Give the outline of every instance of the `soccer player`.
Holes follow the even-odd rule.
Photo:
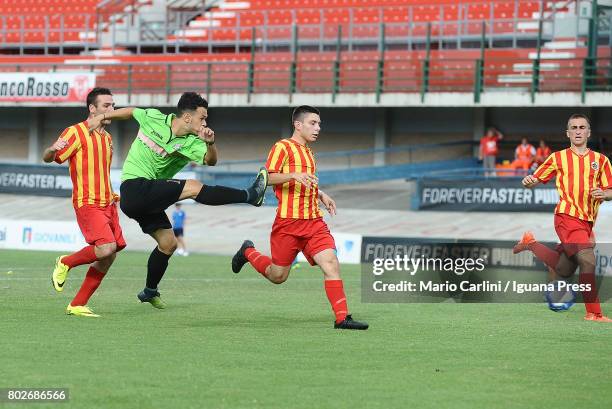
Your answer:
[[[188,256],[189,254],[186,248],[184,240],[184,227],[186,218],[186,214],[182,207],[180,203],[175,203],[175,209],[172,214],[172,223],[173,231],[177,239],[177,254],[184,256]]]
[[[255,206],[262,206],[269,175],[264,167],[260,170],[252,185],[246,189],[236,189],[223,186],[208,186],[194,179],[185,180],[172,178],[191,161],[212,166],[216,164],[218,156],[214,131],[207,127],[208,102],[195,92],[185,92],[177,104],[177,114],[163,114],[158,109],[123,108],[95,117],[91,121],[134,118],[139,124],[140,128],[124,162],[122,177],[120,207],[127,216],[138,222],[143,232],[150,235],[157,243],[148,260],[146,286],[138,295],[140,301],[149,303],[156,308],[163,309],[166,305],[161,299],[158,286],[167,268],[169,260],[177,247],[177,241],[165,210],[178,201],[189,198],[206,205],[220,205],[234,203],[248,203]]]
[[[536,241],[532,233],[526,232],[514,248],[514,253],[529,250],[550,269],[560,276],[566,278],[574,274],[575,270],[579,267],[579,283],[590,285],[590,291],[582,291],[586,310],[585,321],[612,322],[609,318],[603,315],[597,294],[595,278],[595,262],[593,228],[599,207],[603,200],[612,200],[612,168],[609,160],[605,155],[588,149],[587,142],[591,133],[589,120],[585,115],[575,114],[568,119],[566,134],[570,141],[570,148],[553,153],[533,174],[525,177],[522,181],[523,187],[532,188],[541,182],[545,183],[557,176],[556,184],[560,200],[555,210],[554,223],[556,232],[561,242],[555,251]]]
[[[114,103],[111,91],[105,88],[94,88],[87,96],[86,102],[89,113],[88,119],[65,129],[57,141],[43,152],[43,160],[48,163],[54,161],[61,164],[68,161],[70,174],[73,185],[72,199],[79,227],[88,245],[75,253],[58,257],[52,275],[52,284],[56,291],[62,292],[69,271],[76,266],[90,264],[81,288],[67,308],[66,314],[89,317],[100,317],[86,305],[92,295],[96,290],[113,263],[117,252],[123,249],[126,245],[119,222],[116,203],[118,196],[113,192],[110,180],[110,170],[113,148],[111,135],[104,129],[112,122],[107,118],[93,126],[90,122],[95,115],[107,115],[114,111]]]
[[[321,122],[319,110],[309,106],[299,106],[293,112],[292,119],[294,130],[292,137],[278,141],[271,150],[267,159],[266,168],[270,174],[269,183],[273,185],[278,202],[277,215],[273,225],[270,239],[272,259],[256,251],[252,241],[246,239],[232,260],[232,271],[237,274],[247,261],[264,277],[273,283],[280,284],[287,280],[293,262],[300,250],[311,265],[319,265],[323,272],[325,291],[335,315],[334,328],[364,330],[368,328],[368,323],[354,321],[348,311],[339,264],[335,251],[335,242],[323,218],[318,204],[320,200],[332,216],[336,214],[336,204],[329,196],[318,189],[318,180],[316,176],[316,165],[313,153],[308,145],[316,141],[319,135]]]

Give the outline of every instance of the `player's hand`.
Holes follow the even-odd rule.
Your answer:
[[[202,126],[199,131],[198,133],[198,137],[204,141],[204,142],[211,143],[215,142],[215,135],[214,131],[210,128]]]
[[[60,138],[51,146],[51,150],[55,152],[61,151],[63,149],[68,145],[67,141],[61,138]]]
[[[320,199],[324,206],[331,216],[335,216],[336,214],[336,204],[334,200],[329,196],[323,192],[320,191]]]
[[[99,114],[87,120],[88,128],[89,132],[90,131],[94,130],[98,128],[102,125],[103,117],[104,119],[104,114]]]
[[[600,188],[592,188],[590,192],[591,197],[598,200],[610,200],[610,199],[606,193],[606,191],[605,191]]]
[[[527,175],[526,177],[522,179],[522,183],[524,187],[529,188],[530,188],[536,185],[540,182],[539,179],[538,179],[532,175]]]
[[[318,179],[315,175],[306,173],[293,173],[292,178],[297,182],[303,184],[308,188],[309,188],[313,185],[319,184],[318,183]]]

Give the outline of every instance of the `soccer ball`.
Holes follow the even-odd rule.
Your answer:
[[[565,282],[558,280],[556,280],[550,283],[554,285],[554,291],[545,291],[545,296],[548,306],[550,310],[556,312],[569,310],[575,302],[576,298],[576,294],[571,288],[569,289],[560,283],[565,284]]]

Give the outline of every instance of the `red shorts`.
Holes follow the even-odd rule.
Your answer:
[[[100,207],[89,205],[85,205],[75,210],[78,224],[86,242],[91,245],[99,245],[116,242],[117,247],[117,252],[126,247],[126,243],[123,237],[121,228],[119,222],[117,207],[115,203],[105,207]]]
[[[322,218],[310,219],[285,219],[276,217],[272,229],[270,239],[272,260],[273,264],[281,266],[290,266],[299,252],[301,251],[311,265],[315,265],[313,257],[320,252],[327,249],[335,249],[335,241],[329,230],[327,225]]]
[[[568,257],[571,257],[581,250],[588,248],[593,248],[595,244],[595,239],[593,231],[593,223],[570,216],[566,214],[555,214],[554,219],[555,229],[559,238],[561,243],[558,247],[558,251],[564,251]]]

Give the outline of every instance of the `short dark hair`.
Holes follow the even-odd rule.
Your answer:
[[[100,87],[96,87],[90,91],[87,96],[86,101],[86,102],[88,110],[90,105],[96,105],[96,100],[98,95],[113,95],[110,90],[111,89]]]
[[[311,106],[305,105],[304,105],[296,107],[293,111],[292,116],[292,126],[296,120],[302,122],[305,116],[310,113],[316,114],[320,116],[320,111],[316,108]]]
[[[586,115],[582,114],[572,114],[569,118],[567,123],[569,128],[569,122],[574,119],[578,119],[582,118],[586,120],[589,126],[590,129],[591,125],[589,118]]]
[[[178,116],[180,116],[186,111],[196,111],[198,107],[208,108],[208,102],[201,96],[195,92],[185,92],[181,96],[177,105]]]

